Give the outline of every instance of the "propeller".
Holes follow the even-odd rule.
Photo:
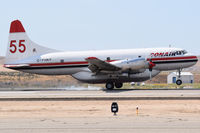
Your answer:
[[[151,58],[149,61],[149,66],[150,78],[150,82],[152,78],[152,70],[154,66],[155,68],[156,64],[152,62],[152,60]]]

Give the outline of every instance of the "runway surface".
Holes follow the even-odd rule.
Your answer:
[[[132,90],[94,91],[66,91],[62,90],[54,91],[10,91],[0,91],[0,133],[52,133],[69,133],[73,132],[82,133],[94,132],[103,133],[122,133],[126,132],[130,133],[134,132],[145,133],[175,133],[179,132],[184,133],[200,133],[200,89],[186,89],[184,90]],[[117,102],[119,106],[119,111],[115,117],[111,112],[110,107],[113,101]],[[137,113],[136,107],[140,108]],[[107,98],[111,97],[111,99]]]
[[[194,89],[174,90],[168,90],[166,89],[162,90],[159,89],[155,90],[122,90],[102,91],[103,90],[97,91],[91,91],[85,90],[87,91],[72,91],[60,90],[54,91],[56,90],[46,91],[0,91],[0,100],[37,100],[66,100],[179,100],[177,99],[182,100],[193,99],[200,100],[200,89]]]

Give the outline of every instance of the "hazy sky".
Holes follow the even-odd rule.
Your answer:
[[[180,47],[196,54],[200,54],[200,0],[0,0],[0,55],[5,55],[8,41],[8,33],[11,21],[18,19],[22,22],[27,33],[32,40],[41,45],[56,49],[69,51],[80,50],[117,49],[137,48],[156,47],[167,47],[171,44],[174,47]]]

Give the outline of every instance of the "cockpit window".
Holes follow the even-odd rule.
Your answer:
[[[187,51],[185,50],[182,51],[183,54],[187,54]]]
[[[176,55],[181,55],[183,53],[180,51],[176,51]]]
[[[186,50],[182,50],[180,51],[170,52],[170,56],[180,55],[184,55],[188,52]]]

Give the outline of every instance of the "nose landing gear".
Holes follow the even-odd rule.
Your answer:
[[[178,79],[176,82],[177,85],[181,85],[182,84],[182,80]]]
[[[179,69],[178,72],[179,76],[178,74],[178,80],[176,82],[177,85],[181,85],[182,84],[182,80],[180,79],[181,77],[181,73],[182,69]]]

